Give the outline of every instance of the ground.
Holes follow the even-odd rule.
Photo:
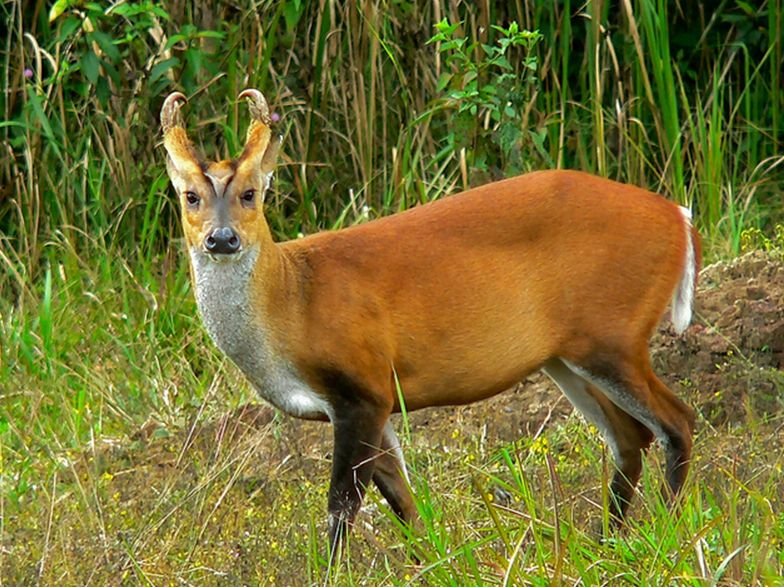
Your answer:
[[[423,410],[409,415],[408,425],[395,417],[407,457],[412,466],[423,520],[406,547],[377,494],[372,490],[358,525],[351,561],[358,574],[328,578],[320,567],[331,444],[330,427],[281,417],[271,407],[254,402],[205,420],[199,410],[188,427],[171,430],[152,420],[128,438],[97,442],[74,459],[75,464],[53,480],[62,490],[50,493],[51,504],[41,503],[38,521],[8,527],[15,539],[5,544],[4,575],[10,579],[43,577],[43,584],[74,584],[74,577],[85,577],[85,584],[263,584],[296,585],[330,580],[335,584],[455,584],[453,577],[479,573],[488,584],[499,583],[515,557],[507,540],[519,536],[518,549],[544,542],[557,552],[573,542],[551,542],[561,523],[588,533],[586,518],[601,520],[602,482],[610,466],[597,434],[587,429],[551,382],[538,373],[504,394],[472,406]],[[768,583],[784,566],[780,552],[784,530],[779,510],[782,498],[781,449],[784,407],[784,263],[768,254],[755,253],[705,268],[701,274],[693,325],[679,337],[664,319],[651,344],[654,369],[672,389],[699,412],[696,453],[691,482],[697,529],[674,529],[674,545],[696,532],[694,548],[684,549],[698,574],[722,577],[720,584]],[[630,570],[606,570],[595,561],[588,565],[600,577],[635,572],[635,556],[644,559],[630,537],[620,563]],[[640,521],[630,536],[663,514],[649,496],[639,498],[632,516]],[[544,561],[541,569],[588,578],[579,567]],[[708,490],[728,475],[748,490]],[[645,475],[660,476],[661,458],[653,451]],[[534,567],[524,567],[510,584],[536,584],[524,574]],[[733,555],[746,534],[759,536]],[[528,531],[515,533],[517,520],[528,520]],[[406,555],[413,547],[423,564]],[[723,534],[718,521],[735,529]],[[235,372],[228,383],[241,384]],[[687,573],[675,564],[671,573]],[[538,515],[543,526],[532,525]]]

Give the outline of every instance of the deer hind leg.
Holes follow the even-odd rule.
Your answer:
[[[588,422],[596,426],[602,433],[615,458],[616,468],[610,486],[611,499],[610,506],[610,513],[615,523],[620,525],[627,510],[642,470],[642,455],[653,440],[653,434],[642,424],[614,404],[601,392],[584,378],[573,371],[561,359],[553,359],[542,369],[553,380],[579,412],[581,412]]]
[[[669,444],[665,445],[667,449],[667,481],[672,497],[676,496],[680,490],[686,478],[688,472],[692,446],[692,438],[695,428],[695,411],[681,400],[651,371],[648,377],[648,384],[651,391],[668,413],[677,414],[677,424],[679,432]]]
[[[417,512],[409,489],[410,483],[402,451],[397,437],[391,422],[387,421],[385,425],[382,438],[381,451],[375,460],[375,466],[372,479],[399,519],[405,523],[411,522]]]
[[[564,361],[570,370],[595,386],[616,406],[649,429],[663,445],[666,455],[666,473],[670,496],[674,498],[680,490],[687,475],[691,453],[694,424],[694,411],[671,392],[651,371],[647,354],[639,361],[628,360],[624,354],[616,353],[614,362],[598,361],[581,364]]]

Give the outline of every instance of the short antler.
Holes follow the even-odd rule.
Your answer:
[[[242,91],[238,96],[238,101],[244,98],[248,99],[251,117],[253,122],[259,122],[269,126],[271,125],[271,121],[268,104],[264,96],[258,89],[249,88]]]
[[[245,147],[239,159],[240,165],[247,164],[256,169],[264,168],[265,172],[270,171],[274,164],[279,138],[273,138],[271,126],[272,122],[267,101],[260,91],[249,87],[238,94],[238,101],[244,98],[248,100],[251,121],[247,131]]]
[[[170,94],[165,100],[161,109],[160,116],[160,120],[164,134],[173,128],[177,127],[182,128],[183,124],[180,108],[182,103],[187,102],[187,98],[183,93],[175,91]]]
[[[199,158],[188,137],[184,127],[180,110],[182,103],[187,102],[185,95],[180,92],[173,92],[165,99],[161,109],[160,119],[164,135],[164,145],[169,156],[169,161],[180,174],[195,172],[199,167]]]

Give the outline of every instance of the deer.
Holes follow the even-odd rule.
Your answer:
[[[268,103],[260,91],[246,88],[237,98],[248,102],[250,121],[241,155],[234,159],[213,162],[203,159],[187,136],[181,111],[186,95],[175,91],[165,98],[160,113],[167,172],[178,197],[195,298],[202,322],[217,347],[236,365],[260,397],[293,418],[331,422],[334,442],[328,501],[328,540],[333,549],[345,540],[372,480],[400,521],[409,524],[417,517],[402,448],[390,420],[391,414],[434,406],[459,406],[486,399],[507,390],[537,370],[544,371],[589,423],[599,429],[616,463],[609,487],[609,513],[613,523],[621,526],[641,475],[643,456],[656,438],[663,447],[666,461],[666,493],[674,499],[688,475],[696,412],[676,395],[652,372],[649,339],[667,310],[676,334],[688,328],[701,260],[700,239],[689,210],[645,189],[573,170],[542,170],[487,184],[364,223],[275,243],[263,209],[282,139],[273,129]]]

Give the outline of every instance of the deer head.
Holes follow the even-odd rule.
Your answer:
[[[245,251],[254,247],[272,246],[272,241],[263,212],[263,202],[276,161],[280,138],[272,132],[268,105],[263,95],[256,89],[247,89],[239,94],[238,99],[247,99],[250,107],[251,121],[242,153],[235,159],[211,162],[200,157],[187,135],[182,121],[181,106],[187,100],[181,92],[174,92],[165,99],[160,116],[167,156],[167,172],[180,199],[183,230],[189,249],[205,253],[215,260],[227,261],[239,257]]]

